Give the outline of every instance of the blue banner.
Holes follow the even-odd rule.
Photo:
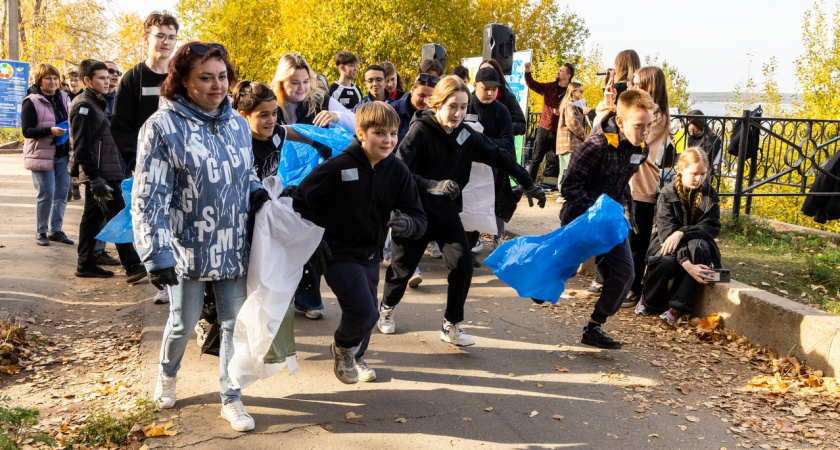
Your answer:
[[[29,84],[29,64],[25,62],[5,60],[0,60],[0,128],[20,128],[21,110],[21,103],[25,95]]]

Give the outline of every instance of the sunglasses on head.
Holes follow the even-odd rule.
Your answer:
[[[108,73],[112,75],[115,74],[118,76],[122,76],[122,72],[121,72],[118,70],[112,68],[108,68]]]
[[[423,83],[429,87],[435,87],[440,80],[439,78],[425,73],[420,73],[414,82],[419,82]]]
[[[225,47],[223,45],[216,43],[205,44],[201,43],[193,43],[188,46],[188,50],[194,53],[199,56],[203,56],[209,51],[214,48],[219,50],[223,55],[227,54]]]

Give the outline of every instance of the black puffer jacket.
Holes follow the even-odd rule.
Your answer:
[[[112,136],[109,123],[107,123],[99,134],[101,137],[93,141],[94,136],[107,118],[104,97],[89,88],[85,88],[83,92],[72,101],[69,116],[69,121],[71,137],[71,150],[80,166],[79,180],[83,182],[93,178],[100,177],[107,181],[120,181],[126,178],[124,174],[125,166]]]
[[[676,231],[682,231],[684,234],[675,252],[676,257],[681,263],[690,258],[689,241],[699,239],[707,241],[710,245],[712,253],[712,262],[716,267],[720,267],[720,252],[713,240],[720,234],[720,210],[718,196],[712,187],[705,183],[701,187],[702,198],[690,224],[684,226],[684,217],[682,203],[676,190],[676,184],[677,180],[673,180],[661,190],[658,197],[656,218],[647,255],[649,260],[662,256],[661,251],[662,246],[667,238]]]

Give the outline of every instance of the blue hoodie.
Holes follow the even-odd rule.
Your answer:
[[[227,97],[221,102],[219,116],[213,117],[201,111],[180,95],[173,100],[160,99],[160,108],[145,123],[139,132],[136,167],[131,210],[137,251],[148,271],[174,267],[179,276],[195,280],[211,280],[235,278],[246,274],[248,253],[245,225],[249,208],[249,195],[262,187],[254,171],[250,128],[246,120],[233,110]]]

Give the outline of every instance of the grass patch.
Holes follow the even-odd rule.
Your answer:
[[[35,408],[10,407],[11,398],[7,396],[0,396],[0,449],[16,449],[36,443],[40,443],[50,446],[55,445],[55,441],[48,435],[34,430],[34,427],[38,424],[39,410]]]
[[[143,426],[153,421],[155,414],[155,403],[147,399],[138,399],[134,411],[118,415],[111,414],[101,408],[92,411],[86,420],[84,425],[76,430],[76,435],[68,444],[77,444],[101,446],[114,446],[127,444],[132,438],[132,429],[136,423]]]
[[[719,242],[724,267],[730,268],[734,279],[769,291],[781,296],[814,306],[836,315],[840,315],[840,251],[837,240],[812,234],[775,230],[764,222],[743,216],[736,218],[726,215],[721,217],[722,226]]]

